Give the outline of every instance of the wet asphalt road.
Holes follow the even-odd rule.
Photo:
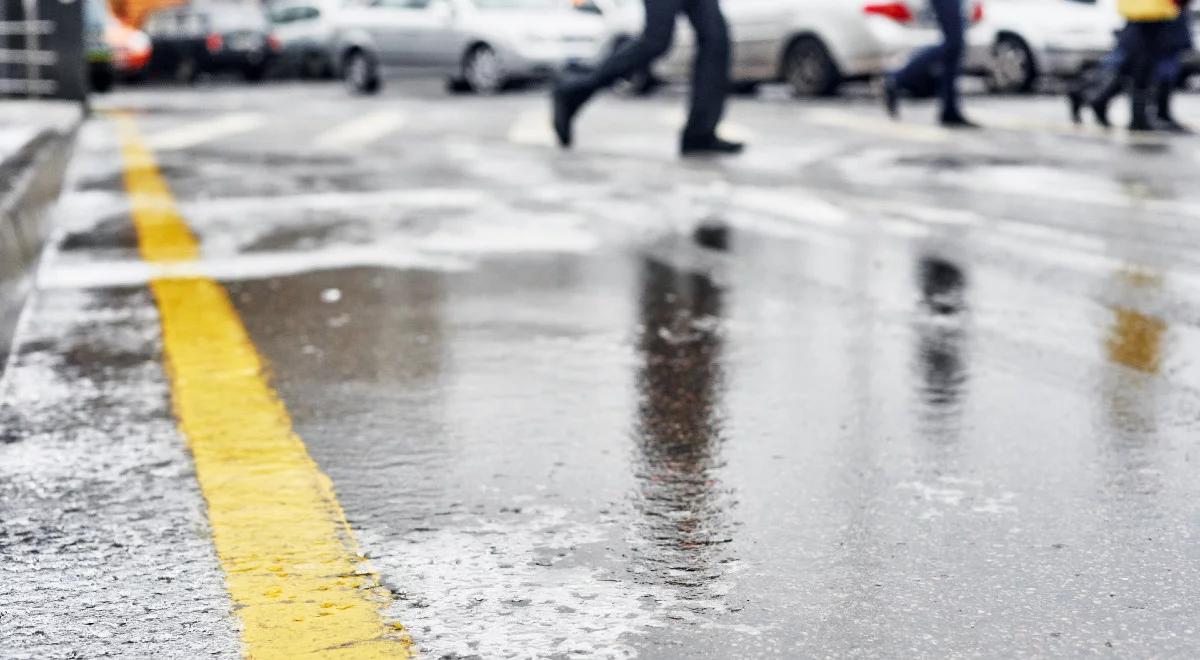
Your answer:
[[[743,159],[681,163],[673,152],[681,98],[605,99],[587,112],[573,154],[548,147],[545,100],[535,91],[484,99],[445,96],[432,82],[395,85],[380,99],[349,99],[337,86],[128,90],[105,100],[107,109],[133,112],[204,252],[199,269],[225,284],[307,449],[333,483],[352,530],[395,602],[387,609],[426,657],[1195,657],[1200,651],[1200,375],[1200,200],[1195,139],[1131,138],[1069,128],[1057,98],[973,99],[974,114],[993,129],[960,136],[930,126],[931,108],[916,106],[895,126],[864,98],[801,105],[772,94],[734,102],[726,130],[754,141]],[[0,393],[0,657],[237,657],[238,631],[185,443],[174,426],[157,313],[137,251],[112,122],[101,115],[84,129],[60,212],[60,233],[44,267]],[[1200,101],[1187,98],[1182,113],[1200,118]]]

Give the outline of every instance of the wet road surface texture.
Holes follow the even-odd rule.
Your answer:
[[[150,281],[164,276],[139,256],[119,123],[131,116],[202,250],[183,276],[222,283],[296,434],[333,488],[360,557],[388,594],[379,616],[403,628],[417,656],[436,658],[1022,657],[1027,656],[1195,657],[1200,650],[1200,374],[1200,217],[1195,138],[1134,138],[1069,128],[1058,99],[975,99],[976,116],[993,129],[961,136],[934,128],[921,108],[898,126],[864,103],[799,104],[772,98],[736,102],[727,129],[755,141],[741,160],[679,163],[673,152],[681,98],[606,99],[587,111],[573,154],[550,148],[544,97],[532,92],[485,99],[450,97],[415,82],[375,99],[348,99],[337,86],[144,90],[115,95],[83,132],[51,247],[0,390],[0,657],[235,657],[255,650],[224,552],[208,478],[202,490],[179,416],[180,365],[165,370],[163,324],[173,317]]]

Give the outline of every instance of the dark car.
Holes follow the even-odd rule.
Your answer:
[[[189,84],[202,74],[239,73],[249,82],[263,79],[280,48],[278,40],[273,36],[268,18],[260,7],[242,4],[194,3],[155,12],[147,21],[144,29],[152,41],[153,49],[149,67],[151,75],[168,76]]]

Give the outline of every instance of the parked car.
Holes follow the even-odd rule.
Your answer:
[[[349,87],[358,93],[374,93],[387,72],[404,70],[430,72],[446,77],[451,87],[483,94],[495,93],[512,82],[546,77],[566,67],[593,65],[604,51],[605,25],[599,17],[575,11],[563,0],[352,0],[338,15],[335,44],[339,68]]]
[[[170,76],[182,82],[194,82],[200,75],[230,72],[239,73],[248,81],[262,80],[281,46],[272,33],[265,12],[255,5],[212,2],[191,4],[159,11],[151,15],[145,26],[154,47],[149,67],[152,73]]]
[[[146,72],[152,52],[151,41],[145,33],[129,26],[113,16],[108,24],[105,35],[106,41],[114,55],[113,63],[116,75],[119,79],[127,81],[141,79]]]
[[[281,41],[281,55],[285,67],[305,78],[332,78],[336,72],[336,64],[334,54],[335,23],[338,4],[332,0],[278,0],[269,5],[268,11],[276,37]]]
[[[926,2],[898,0],[731,0],[723,5],[733,41],[732,79],[739,88],[750,89],[763,82],[785,81],[797,97],[834,95],[844,81],[878,76],[896,64],[898,58],[921,46],[935,43],[939,37],[931,8]],[[639,34],[643,19],[637,0],[580,0],[576,6],[585,11],[598,11],[608,20],[611,44],[618,44]],[[689,74],[695,37],[682,17],[672,52],[650,72],[650,78],[681,79]],[[989,46],[974,28],[968,32],[968,50],[985,51]],[[971,21],[977,24],[983,17],[983,4],[977,0],[971,4]],[[634,77],[633,88],[646,89],[643,79]]]
[[[985,35],[990,48],[972,53],[965,64],[968,71],[983,75],[990,89],[999,92],[1028,92],[1033,90],[1041,77],[1073,77],[1099,62],[1116,45],[1115,33],[1123,23],[1114,3],[1079,0],[988,0],[985,16],[977,29]]]

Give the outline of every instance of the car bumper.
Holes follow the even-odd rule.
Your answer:
[[[504,63],[505,69],[511,76],[535,78],[549,77],[560,71],[575,68],[590,68],[598,64],[605,51],[605,41],[599,38],[591,42],[560,44],[555,43],[531,45],[518,49],[512,49],[504,53]]]
[[[935,45],[942,40],[940,31],[933,28],[904,26],[888,19],[870,17],[866,23],[866,33],[851,52],[845,54],[840,64],[844,75],[851,77],[876,76],[901,67],[911,54],[920,49]],[[990,52],[990,44],[985,34],[979,29],[969,29],[966,34],[966,50],[964,61],[968,67],[972,61],[986,59]]]

